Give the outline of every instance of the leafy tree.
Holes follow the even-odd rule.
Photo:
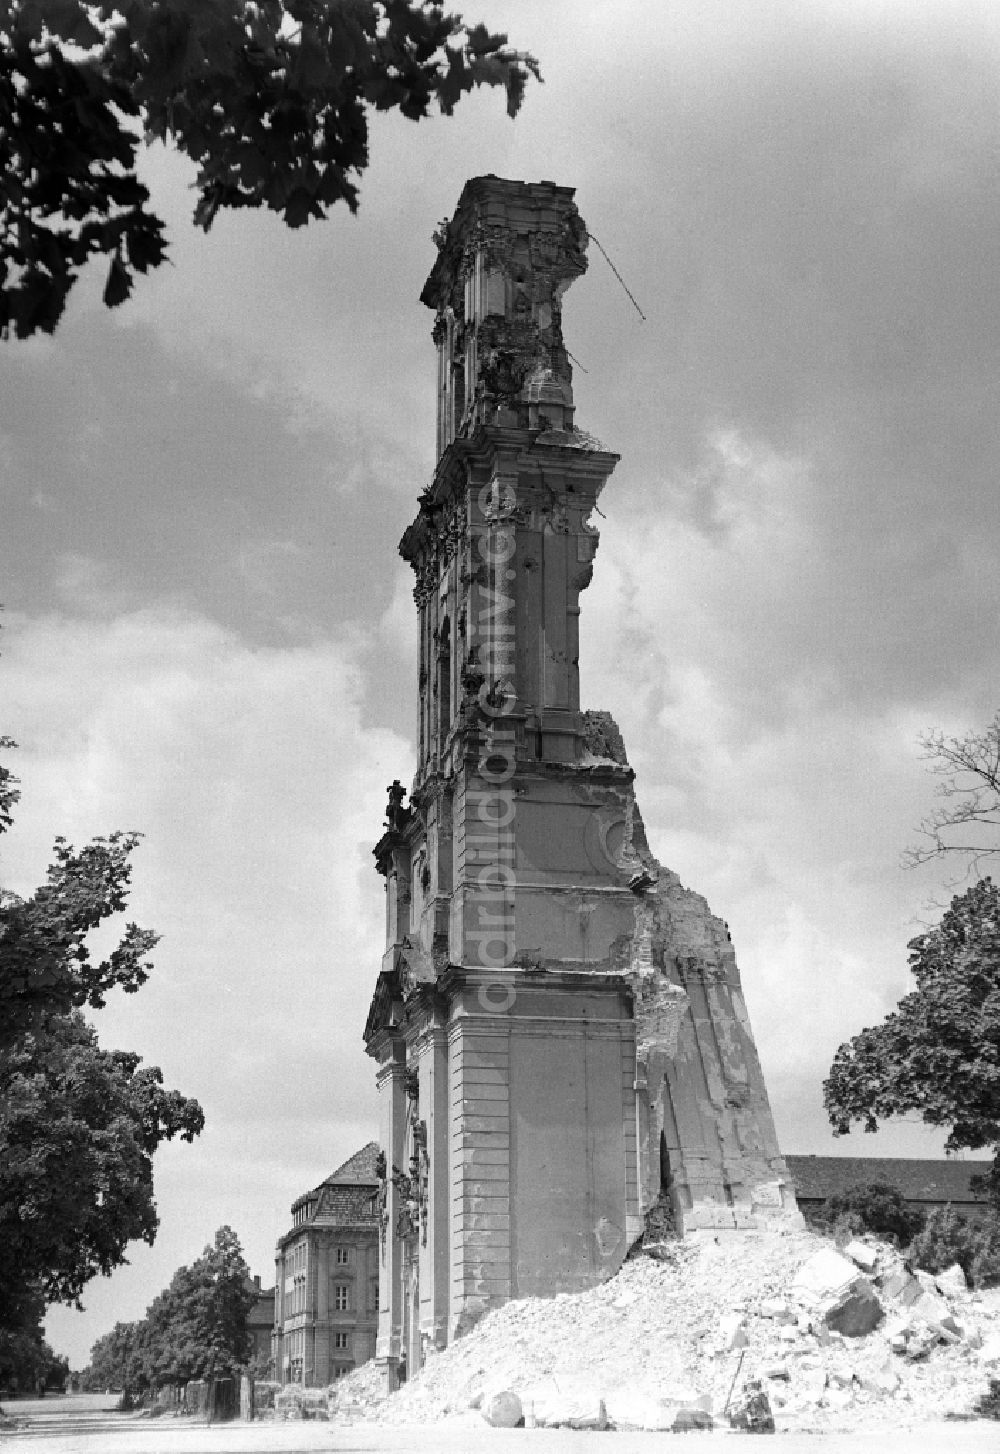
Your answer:
[[[924,1218],[922,1213],[909,1207],[900,1190],[892,1184],[876,1181],[854,1185],[827,1198],[818,1210],[816,1220],[826,1226],[834,1226],[844,1217],[853,1218],[856,1230],[894,1239],[898,1244],[907,1244],[922,1226]]]
[[[353,213],[358,207],[357,180],[368,164],[368,109],[397,110],[412,121],[426,117],[433,102],[448,116],[465,93],[480,85],[505,87],[509,115],[517,114],[529,75],[539,74],[534,58],[509,48],[506,36],[466,22],[429,0],[10,0],[0,16],[0,165],[6,182],[0,217],[0,331],[20,337],[55,328],[80,268],[95,253],[111,258],[104,299],[112,307],[128,298],[136,275],[161,265],[167,256],[163,223],[149,208],[149,192],[135,174],[140,134],[175,146],[197,164],[195,223],[207,231],[221,208],[268,207],[293,228],[326,215],[329,206],[344,201]]]
[[[58,1390],[64,1389],[69,1373],[68,1360],[55,1354],[43,1337],[40,1324],[41,1311],[37,1311],[35,1319],[19,1327],[0,1326],[0,1390],[12,1392]]]
[[[940,779],[935,792],[941,803],[920,823],[921,842],[906,851],[903,862],[908,866],[915,866],[937,858],[966,858],[972,872],[978,873],[983,861],[1000,852],[1000,715],[999,711],[985,730],[954,737],[937,732],[927,734],[919,740],[932,773]]]
[[[116,1323],[113,1329],[95,1342],[91,1350],[90,1362],[81,1377],[81,1385],[84,1391],[129,1390],[141,1389],[144,1385],[142,1369],[142,1345],[145,1326],[142,1321],[127,1323]]]
[[[0,764],[0,832],[6,831],[12,824],[12,809],[21,796],[16,784],[18,780],[5,765]],[[0,735],[0,750],[10,750],[17,746],[10,736]]]
[[[0,900],[0,1049],[17,1043],[27,1032],[44,1035],[50,1020],[81,1006],[103,1007],[107,991],[116,985],[133,994],[147,979],[151,966],[145,957],[157,943],[157,935],[130,922],[121,941],[105,961],[92,962],[85,940],[88,932],[125,908],[131,877],[130,856],[140,841],[140,834],[115,832],[106,839],[97,839],[78,852],[62,838],[55,839],[55,861],[48,869],[46,882],[26,901],[8,893]]]
[[[0,1331],[19,1358],[41,1340],[40,1321],[48,1302],[77,1303],[87,1280],[124,1262],[128,1242],[140,1238],[152,1244],[157,1227],[151,1157],[160,1143],[177,1135],[189,1141],[202,1130],[204,1118],[198,1102],[163,1088],[161,1072],[130,1052],[104,1051],[77,1006],[99,1007],[113,984],[133,991],[146,979],[150,967],[144,958],[157,936],[132,924],[106,961],[94,964],[84,943],[88,932],[125,907],[130,878],[130,855],[138,840],[135,834],[115,834],[77,852],[60,840],[45,884],[28,899],[0,892]],[[7,827],[17,792],[10,772],[0,772],[0,831]]]
[[[909,942],[909,965],[918,985],[879,1026],[868,1028],[839,1047],[824,1087],[825,1104],[836,1134],[847,1134],[853,1122],[862,1122],[866,1131],[875,1131],[881,1118],[916,1112],[930,1125],[948,1127],[947,1150],[993,1148],[995,1159],[987,1182],[994,1201],[1000,1203],[1000,893],[986,877],[952,900],[939,925]]]
[[[191,1378],[233,1375],[248,1362],[250,1347],[247,1318],[256,1296],[238,1237],[230,1227],[224,1226],[217,1231],[213,1242],[196,1262],[178,1270],[167,1289],[157,1297],[147,1311],[146,1371],[150,1384],[179,1383]]]
[[[960,1264],[967,1278],[971,1277],[978,1241],[977,1228],[970,1226],[967,1219],[948,1204],[931,1210],[922,1229],[914,1238],[909,1249],[909,1257],[916,1266],[933,1274],[939,1273],[956,1263]]]
[[[256,1295],[238,1237],[230,1227],[222,1226],[197,1262],[178,1269],[167,1288],[154,1299],[142,1322],[118,1325],[93,1345],[87,1377],[88,1387],[115,1387],[131,1394],[166,1384],[182,1384],[190,1379],[232,1376],[248,1363],[251,1342],[246,1321]]]
[[[142,1066],[138,1054],[100,1050],[94,1030],[76,1013],[51,1019],[45,1033],[29,1034],[0,1053],[0,1308],[14,1307],[20,1295],[39,1292],[46,1302],[78,1303],[85,1284],[98,1273],[108,1274],[124,1261],[128,1243],[138,1238],[152,1245],[158,1223],[153,1195],[152,1156],[160,1142],[178,1135],[189,1141],[202,1130],[204,1118],[199,1104],[163,1087],[159,1069]]]
[[[971,1278],[977,1288],[1000,1286],[1000,1212],[995,1207],[976,1231],[971,1269]]]

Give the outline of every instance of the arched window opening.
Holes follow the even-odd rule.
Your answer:
[[[441,624],[439,636],[438,659],[438,677],[437,688],[439,723],[439,751],[443,750],[452,721],[451,658],[451,630],[449,618],[445,617]]]

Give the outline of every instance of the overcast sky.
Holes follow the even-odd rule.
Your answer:
[[[3,634],[1,729],[17,737],[24,798],[0,859],[3,885],[26,893],[41,879],[57,832],[78,843],[117,827],[141,829],[132,912],[162,934],[153,978],[137,997],[116,996],[96,1019],[105,1046],[135,1049],[206,1109],[204,1136],[157,1154],[158,1243],[85,1293],[86,1312],[52,1314],[49,1337],[81,1367],[96,1336],[133,1317],[228,1222],[267,1285],[292,1201],[376,1133],[374,1079],[360,1037],[383,946],[382,884],[371,860],[390,779],[413,774],[415,608],[396,544],[433,469],[435,357],[419,292],[435,256],[430,234],[473,174],[573,184],[581,212],[648,315],[643,324],[598,252],[564,301],[566,341],[577,359],[577,420],[623,457],[605,493],[595,581],[583,599],[581,672],[585,705],[611,710],[622,725],[653,850],[729,922],[785,1151],[937,1155],[941,1140],[913,1126],[833,1142],[821,1106],[821,1081],[841,1040],[884,1015],[907,988],[906,947],[946,871],[903,872],[898,857],[933,798],[917,734],[985,725],[998,705],[998,343],[1000,339],[1000,14],[994,2],[920,0],[604,0],[469,0],[466,8],[538,54],[545,74],[513,124],[495,92],[466,100],[449,121],[376,120],[360,210],[292,235],[271,217],[221,217],[208,239],[192,228],[189,169],[158,150],[146,170],[171,232],[172,261],[113,316],[100,306],[103,269],[83,279],[56,337],[0,348]]]

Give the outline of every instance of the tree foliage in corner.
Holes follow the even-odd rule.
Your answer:
[[[481,85],[505,87],[509,115],[517,114],[529,75],[539,75],[534,58],[509,48],[506,36],[466,22],[428,0],[21,0],[11,0],[0,15],[0,167],[5,181],[0,209],[0,333],[21,337],[54,330],[80,269],[93,254],[111,259],[104,298],[113,307],[129,297],[136,273],[146,273],[167,258],[163,223],[149,208],[149,193],[135,172],[141,135],[173,145],[197,164],[195,222],[207,231],[221,208],[268,207],[293,228],[323,216],[338,201],[358,209],[358,179],[368,164],[368,108],[397,111],[413,121],[427,116],[433,102],[448,116],[464,94]]]
[[[947,1150],[992,1148],[995,1157],[987,1182],[992,1200],[1000,1204],[1000,891],[987,877],[953,900],[939,925],[909,942],[909,966],[918,985],[879,1026],[868,1028],[839,1047],[824,1087],[824,1102],[836,1135],[847,1134],[856,1121],[873,1133],[880,1119],[915,1112],[929,1125],[949,1128]]]
[[[77,1303],[87,1281],[122,1264],[130,1240],[153,1242],[157,1226],[151,1159],[160,1143],[177,1135],[189,1141],[201,1131],[204,1119],[199,1103],[163,1087],[161,1073],[130,1052],[103,1051],[78,1007],[100,1007],[112,985],[134,991],[146,978],[150,967],[145,957],[157,937],[131,923],[106,961],[93,962],[85,945],[86,934],[125,907],[136,834],[99,839],[78,853],[59,839],[46,883],[28,899],[0,892],[0,1349],[42,1348],[40,1320],[49,1302]],[[0,831],[8,826],[17,791],[12,774],[0,771]]]

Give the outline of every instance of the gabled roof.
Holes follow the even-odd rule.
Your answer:
[[[325,1180],[324,1185],[348,1183],[355,1184],[375,1185],[378,1181],[376,1163],[380,1150],[379,1144],[375,1141],[370,1141],[346,1161]]]
[[[988,1160],[923,1159],[787,1155],[785,1159],[799,1197],[811,1200],[823,1199],[861,1183],[881,1182],[893,1185],[910,1201],[969,1203],[985,1203],[988,1198],[972,1193],[970,1182],[974,1176],[985,1175],[992,1163]]]

